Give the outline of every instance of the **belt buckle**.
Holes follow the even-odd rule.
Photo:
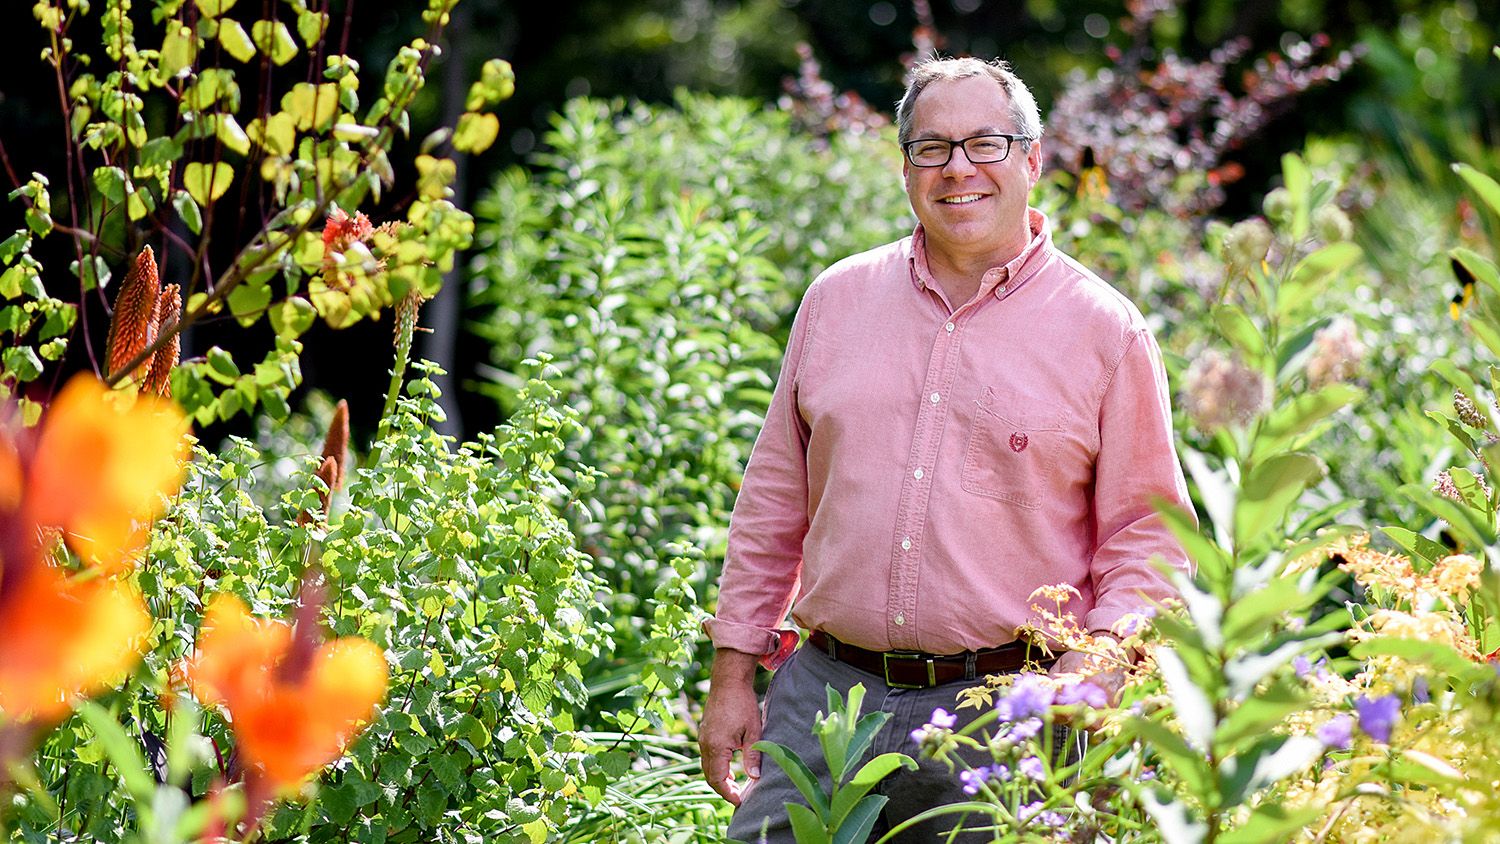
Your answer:
[[[919,689],[931,687],[936,685],[934,660],[929,657],[914,653],[884,652],[882,656],[883,678],[888,687],[902,689]],[[927,670],[927,685],[894,682],[890,676],[890,665],[892,659],[903,660],[920,660],[926,662]]]

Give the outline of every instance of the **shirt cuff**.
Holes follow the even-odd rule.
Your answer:
[[[787,659],[800,643],[801,637],[797,630],[769,628],[708,617],[703,623],[703,629],[709,636],[715,648],[726,648],[760,656],[759,664],[773,672]]]

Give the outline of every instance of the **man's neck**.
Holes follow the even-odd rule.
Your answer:
[[[947,295],[952,306],[956,308],[970,301],[977,293],[982,283],[984,274],[993,268],[1005,265],[1021,254],[1029,242],[1031,234],[1028,225],[1023,224],[1019,238],[1009,238],[1008,243],[1002,248],[980,252],[944,249],[942,244],[934,243],[930,236],[926,241],[926,255],[929,271]]]

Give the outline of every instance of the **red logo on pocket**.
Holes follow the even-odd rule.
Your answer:
[[[1017,453],[1021,452],[1027,448],[1029,441],[1026,433],[1016,432],[1010,436],[1009,443],[1012,450]]]

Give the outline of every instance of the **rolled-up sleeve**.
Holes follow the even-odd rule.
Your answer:
[[[809,529],[807,448],[810,431],[799,411],[797,399],[799,372],[817,320],[819,289],[816,283],[809,289],[798,311],[763,428],[754,444],[730,522],[726,555],[715,615],[703,624],[714,645],[763,656],[762,662],[773,668],[797,643],[797,633],[783,625],[800,583],[803,541]]]
[[[1125,614],[1145,611],[1154,604],[1177,594],[1168,579],[1153,563],[1153,558],[1163,559],[1171,566],[1187,573],[1192,567],[1182,547],[1152,505],[1162,499],[1193,515],[1182,471],[1174,449],[1169,393],[1160,351],[1149,330],[1140,327],[1126,337],[1123,352],[1104,391],[1099,413],[1100,446],[1096,462],[1094,505],[1096,546],[1090,567],[1096,602],[1084,621],[1091,632],[1109,631]]]

